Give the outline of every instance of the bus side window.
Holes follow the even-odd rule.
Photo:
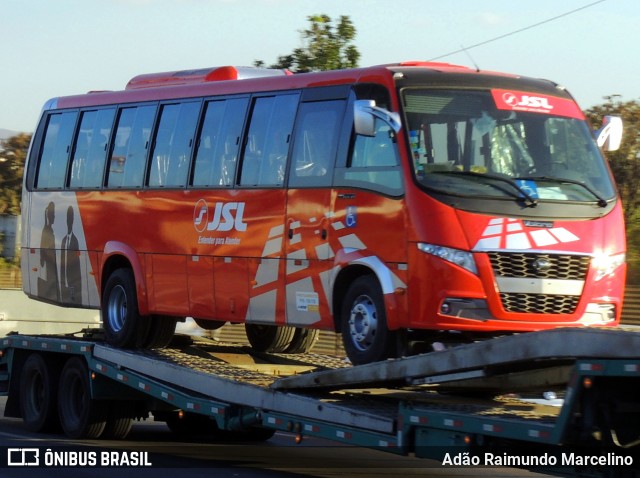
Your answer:
[[[82,112],[80,126],[76,139],[72,161],[70,183],[70,188],[99,188],[102,184],[108,142],[115,112],[114,108],[101,110],[87,111]]]
[[[306,102],[301,104],[294,138],[292,157],[292,164],[289,182],[289,187],[314,186],[330,186],[333,178],[333,169],[339,136],[339,131],[342,121],[346,100],[333,100],[329,101]]]
[[[161,108],[159,124],[154,143],[149,175],[149,187],[185,187],[192,147],[200,106],[200,102],[185,102],[187,103],[164,105]]]
[[[77,112],[72,112],[56,113],[49,115],[37,174],[36,184],[36,188],[41,189],[62,189],[65,184],[65,180],[74,127],[76,123]]]
[[[155,105],[122,108],[119,115],[114,144],[109,162],[109,168],[107,182],[107,188],[120,188],[125,187],[142,188],[146,158],[152,126],[156,109]]]
[[[244,149],[240,182],[241,186],[283,186],[289,146],[299,95],[288,95],[272,96],[255,98],[254,106],[247,138]]]
[[[234,181],[240,138],[248,104],[248,98],[230,98],[232,99],[210,101],[206,103],[204,118],[198,142],[192,181],[191,185],[200,187],[209,186],[218,186],[229,187],[233,185]]]

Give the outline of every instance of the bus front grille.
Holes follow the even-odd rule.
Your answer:
[[[504,308],[506,312],[523,313],[552,314],[569,314],[574,313],[580,298],[579,296],[540,294],[512,293],[501,293],[500,297]]]
[[[500,296],[504,310],[508,312],[519,313],[554,314],[570,314],[574,313],[578,305],[583,284],[589,269],[591,258],[585,255],[560,254],[524,252],[489,252],[488,254],[496,280],[500,284],[504,286],[500,288]],[[512,288],[508,286],[520,283],[524,280],[531,280],[531,284],[542,287],[540,284],[553,284],[552,293],[541,293],[542,288],[536,291],[533,285],[530,292],[523,287]]]
[[[585,255],[522,253],[490,252],[488,253],[495,276],[522,278],[534,278],[574,280],[585,280],[591,258]]]

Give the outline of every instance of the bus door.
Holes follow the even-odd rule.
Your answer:
[[[252,100],[248,126],[243,145],[236,192],[238,205],[242,207],[246,230],[231,238],[235,257],[224,258],[228,262],[215,269],[215,282],[217,310],[230,298],[234,298],[235,315],[247,322],[272,325],[283,325],[285,315],[282,289],[284,284],[282,265],[284,220],[286,212],[285,174],[288,162],[294,122],[300,96],[298,92],[289,92],[273,95],[255,95]],[[222,320],[234,320],[229,309]],[[235,261],[235,266],[225,268],[226,274],[220,274],[222,268]]]
[[[340,253],[336,261],[338,267],[345,268],[354,265],[364,266],[376,275],[382,294],[389,294],[397,289],[406,287],[407,262],[406,229],[407,224],[402,169],[398,147],[396,127],[381,117],[370,115],[371,128],[366,134],[353,133],[349,153],[337,163],[334,182],[336,195],[332,221],[336,254]]]
[[[243,97],[215,98],[205,101],[190,181],[195,203],[193,218],[196,237],[193,241],[197,254],[192,254],[187,263],[188,268],[190,315],[196,318],[217,319],[223,317],[238,321],[244,318],[236,313],[237,291],[244,289],[234,283],[225,288],[228,282],[223,279],[230,269],[239,268],[239,274],[246,280],[246,264],[239,258],[233,258],[238,248],[236,242],[245,232],[244,211],[247,201],[238,201],[237,192],[233,189],[243,129],[249,101],[248,95]],[[221,271],[219,282],[214,281],[216,268]],[[247,289],[245,285],[242,300],[246,303]],[[216,304],[216,295],[221,301]]]
[[[346,88],[330,88],[322,91],[309,91],[300,106],[296,124],[289,177],[285,231],[286,253],[286,292],[287,324],[295,326],[314,326],[322,328],[330,328],[330,295],[328,291],[329,277],[333,265],[334,251],[330,242],[332,231],[331,208],[333,197],[331,186],[336,155],[339,145],[346,105]]]

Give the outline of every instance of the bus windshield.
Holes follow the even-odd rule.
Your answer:
[[[520,199],[532,206],[541,201],[595,202],[603,208],[616,194],[605,161],[576,105],[565,98],[526,96],[505,96],[510,105],[524,98],[535,107],[507,109],[505,102],[499,103],[494,92],[489,91],[406,89],[402,94],[417,181],[426,189],[445,194],[495,199]],[[553,99],[564,104],[564,111],[552,105]]]

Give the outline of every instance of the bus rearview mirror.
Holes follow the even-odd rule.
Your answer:
[[[601,128],[595,132],[597,144],[601,148],[606,151],[615,151],[619,149],[621,143],[623,128],[623,123],[620,117],[607,115],[603,119]]]
[[[375,106],[375,100],[357,100],[354,105],[354,126],[356,134],[371,137],[375,136],[375,118],[372,113],[372,110]]]
[[[400,117],[398,113],[389,111],[383,108],[376,106],[375,100],[356,100],[354,104],[354,124],[355,132],[360,135],[372,137],[376,135],[375,119],[379,118],[392,127],[397,135],[401,127]]]

